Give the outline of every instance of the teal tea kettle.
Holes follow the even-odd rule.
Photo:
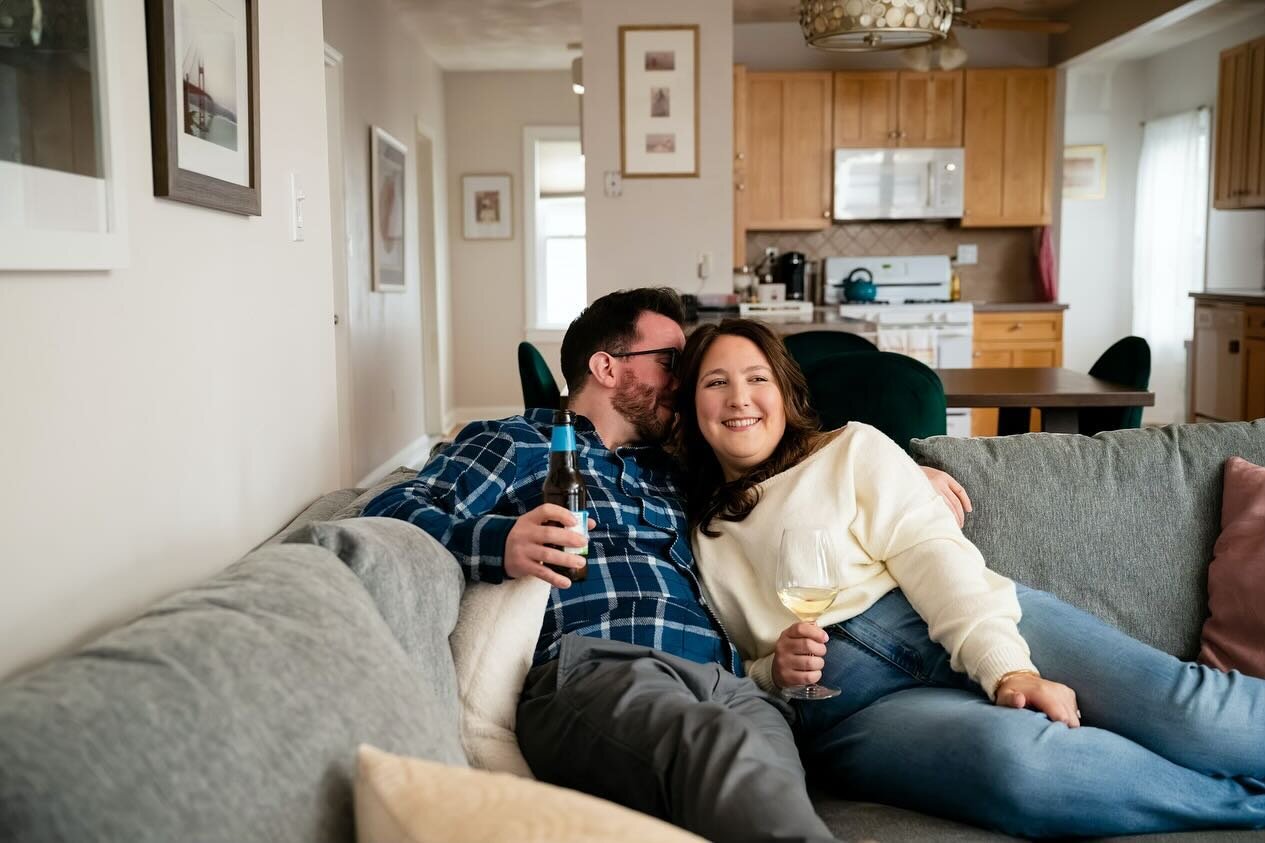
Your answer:
[[[870,302],[876,300],[877,288],[873,281],[872,273],[864,267],[860,267],[853,270],[840,284],[842,288],[845,299],[850,302]],[[864,278],[857,277],[864,273]]]

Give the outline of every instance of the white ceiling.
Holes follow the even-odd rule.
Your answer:
[[[565,69],[580,52],[565,45],[581,40],[581,0],[394,0],[422,36],[434,60],[447,70]],[[798,15],[799,0],[733,0],[735,23],[795,21]],[[1003,6],[1036,15],[1052,15],[1074,4],[1078,0],[976,0],[965,5],[972,10]]]

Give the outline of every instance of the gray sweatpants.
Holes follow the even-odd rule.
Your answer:
[[[739,679],[715,664],[702,665],[645,647],[567,634],[557,660],[534,668],[527,677],[517,716],[518,742],[535,775],[544,781],[583,791],[658,817],[714,841],[831,841],[835,839],[815,812],[806,791],[804,773],[787,719],[790,707],[760,690],[750,679]]]

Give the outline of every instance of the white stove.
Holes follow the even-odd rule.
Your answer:
[[[876,330],[862,335],[876,344],[880,350],[906,354],[934,368],[968,368],[972,366],[973,306],[969,303],[948,301],[951,270],[948,256],[883,256],[879,257],[838,257],[826,259],[824,271],[828,303],[839,302],[840,315],[873,323]],[[877,288],[877,302],[843,302],[842,282],[858,269],[868,269]],[[947,414],[947,433],[954,436],[970,436],[970,410],[950,407]]]

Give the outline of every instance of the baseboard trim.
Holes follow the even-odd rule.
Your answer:
[[[407,445],[383,463],[371,471],[356,484],[356,488],[368,488],[387,476],[398,467],[405,466],[420,468],[425,462],[433,445],[437,439],[429,434],[425,434]]]

